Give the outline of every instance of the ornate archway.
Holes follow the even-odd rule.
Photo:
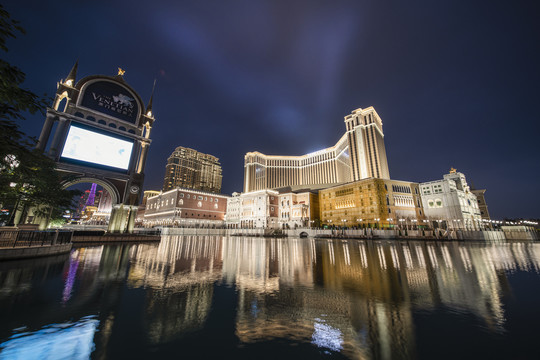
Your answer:
[[[116,76],[95,75],[82,78],[74,86],[78,64],[76,64],[66,79],[59,82],[53,109],[48,107],[45,122],[36,148],[47,153],[57,163],[57,170],[66,181],[63,185],[67,187],[78,183],[87,182],[99,184],[111,194],[113,202],[108,230],[112,232],[132,232],[134,225],[141,191],[144,179],[144,169],[148,150],[150,143],[150,130],[155,120],[152,111],[152,95],[145,109],[139,94],[125,82],[122,71]],[[57,108],[60,100],[68,99],[64,109]],[[55,123],[57,124],[51,141],[50,136]]]

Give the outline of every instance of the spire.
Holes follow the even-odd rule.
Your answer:
[[[147,116],[152,117],[152,105],[154,92],[156,83],[156,79],[154,79],[154,82],[150,99],[146,108],[146,114]]]
[[[65,84],[70,85],[68,86],[73,86],[74,83],[76,79],[76,77],[78,66],[78,60],[79,62],[78,58],[76,62],[74,65],[68,75],[66,79]]]

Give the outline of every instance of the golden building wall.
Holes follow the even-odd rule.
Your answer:
[[[383,227],[387,227],[391,225],[410,225],[424,219],[424,215],[417,183],[396,180],[376,179],[365,179],[319,191],[320,215],[322,224],[340,226],[357,226],[378,224]]]

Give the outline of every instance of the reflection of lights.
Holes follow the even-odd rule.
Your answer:
[[[70,261],[69,270],[65,282],[62,300],[63,305],[71,298],[73,286],[74,284],[78,266],[79,264],[79,258],[78,260],[79,252],[76,250],[71,253],[70,257]]]
[[[320,347],[324,347],[334,351],[339,351],[343,349],[342,342],[343,344],[343,337],[340,330],[332,327],[324,323],[324,321],[316,317],[314,325],[314,331],[312,337],[312,343]]]
[[[55,359],[59,358],[72,359],[89,359],[91,353],[94,349],[93,338],[99,323],[95,316],[82,317],[77,323],[70,323],[52,324],[34,332],[19,332],[14,334],[6,341],[0,345],[2,352],[0,355],[0,359]],[[24,327],[22,331],[27,330]]]

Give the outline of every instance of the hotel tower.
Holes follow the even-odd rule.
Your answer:
[[[177,188],[191,189],[215,193],[220,193],[222,182],[222,169],[218,158],[212,155],[202,153],[190,148],[178,146],[168,159],[165,172],[163,188],[164,192]]]
[[[291,186],[298,186],[313,187],[343,183],[368,178],[376,178],[389,179],[389,173],[384,142],[384,136],[381,119],[373,107],[369,107],[365,109],[357,109],[345,117],[346,132],[334,146],[315,152],[298,156],[281,156],[267,155],[257,152],[249,152],[245,156],[244,192],[249,192]]]

